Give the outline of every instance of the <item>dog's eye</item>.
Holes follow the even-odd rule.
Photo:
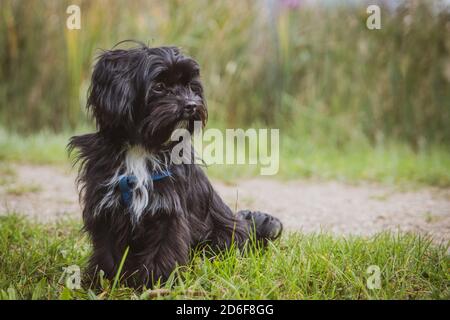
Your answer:
[[[155,84],[153,87],[153,91],[156,93],[160,93],[164,92],[165,88],[166,88],[164,84],[160,82],[160,83]]]
[[[200,85],[199,87],[198,83],[192,82],[188,84],[189,89],[196,93],[197,93],[201,92]]]

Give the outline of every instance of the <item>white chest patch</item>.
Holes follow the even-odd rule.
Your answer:
[[[133,197],[130,209],[133,214],[136,222],[138,221],[148,204],[149,196],[148,191],[149,183],[153,182],[149,179],[150,173],[148,165],[151,161],[151,155],[141,147],[136,146],[129,149],[126,154],[125,161],[125,170],[124,175],[134,175],[137,181],[133,193]]]
[[[153,189],[153,182],[150,177],[152,173],[159,172],[167,170],[169,158],[164,155],[155,156],[147,151],[142,147],[138,146],[131,146],[126,152],[124,161],[121,167],[118,168],[114,175],[106,184],[108,191],[105,196],[99,204],[95,213],[97,214],[103,209],[120,205],[120,193],[117,193],[117,187],[122,176],[130,176],[132,175],[136,177],[136,184],[133,190],[131,205],[128,209],[133,214],[133,222],[138,222],[142,214],[149,204],[149,191]]]

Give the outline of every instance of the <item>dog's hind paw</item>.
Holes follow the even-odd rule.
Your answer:
[[[248,221],[251,227],[255,229],[257,239],[273,240],[277,239],[281,235],[283,228],[281,221],[277,218],[269,214],[258,211],[243,210],[237,213],[244,219]]]

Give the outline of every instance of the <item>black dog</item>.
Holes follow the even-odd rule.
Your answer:
[[[281,234],[282,225],[279,220],[267,214],[259,212],[241,211],[235,215],[214,190],[202,169],[196,164],[173,164],[170,159],[170,152],[176,142],[169,140],[173,131],[181,126],[193,132],[193,121],[207,122],[207,112],[202,85],[199,79],[199,66],[192,58],[185,56],[175,47],[150,48],[142,44],[135,48],[124,50],[116,49],[103,52],[95,65],[87,105],[96,120],[98,132],[72,137],[68,146],[69,151],[76,149],[80,167],[78,179],[83,210],[84,227],[91,237],[93,248],[88,270],[91,277],[101,269],[107,278],[112,279],[118,270],[121,259],[128,246],[129,250],[122,272],[129,284],[135,286],[150,286],[159,279],[164,282],[177,265],[188,263],[190,249],[204,243],[215,249],[226,249],[233,242],[240,247],[248,240],[254,227],[256,238],[264,242],[275,239]]]

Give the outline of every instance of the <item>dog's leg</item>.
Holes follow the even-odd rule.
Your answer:
[[[240,247],[251,237],[254,236],[256,240],[261,241],[264,245],[269,240],[275,240],[280,236],[283,228],[280,220],[268,214],[257,211],[251,211],[247,210],[241,211],[234,215],[230,208],[225,204],[216,192],[212,189],[212,199],[210,209],[210,216],[212,219],[213,230],[210,241],[212,246],[220,249],[228,247],[233,242]]]
[[[209,242],[211,243],[213,248],[226,249],[233,242],[240,248],[249,238],[253,236],[258,240],[262,240],[263,244],[266,244],[268,240],[273,240],[279,237],[282,231],[282,224],[278,219],[268,214],[260,212],[244,211],[239,211],[236,216],[213,189],[212,199],[210,207],[210,215],[212,222],[212,226],[213,230],[210,234]]]
[[[98,284],[100,270],[102,270],[106,279],[113,279],[116,275],[117,270],[126,248],[131,230],[131,225],[125,217],[109,212],[105,212],[102,216],[94,217],[86,214],[84,220],[85,224],[84,228],[91,237],[93,249],[86,272],[86,279],[95,285]]]
[[[87,271],[87,276],[90,281],[95,282],[98,280],[98,275],[101,269],[104,273],[104,277],[108,279],[112,279],[116,272],[116,267],[118,263],[114,257],[113,251],[113,247],[111,244],[112,239],[110,239],[109,235],[105,233],[101,234],[97,233],[92,235],[93,251],[91,256],[89,260]]]
[[[183,216],[178,216],[166,213],[161,213],[156,217],[150,217],[142,224],[146,226],[145,230],[139,231],[139,236],[134,239],[131,249],[130,264],[127,268],[133,273],[129,282],[132,286],[137,287],[144,285],[151,288],[158,280],[162,283],[166,282],[170,275],[177,266],[187,264],[189,256],[189,249],[190,235],[188,226],[186,220]]]
[[[234,215],[230,208],[225,204],[217,193],[211,188],[211,197],[208,216],[211,222],[209,226],[210,230],[207,241],[213,249],[223,250],[229,247],[233,244],[242,247],[248,239],[250,230],[247,222]]]

